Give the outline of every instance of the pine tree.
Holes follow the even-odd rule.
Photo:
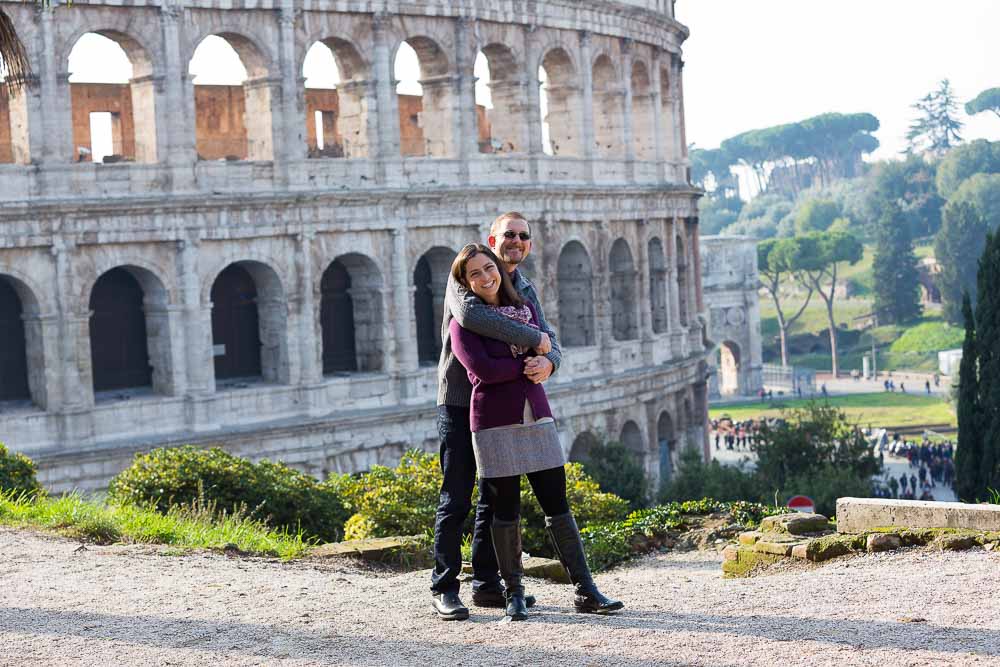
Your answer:
[[[918,153],[925,149],[931,154],[940,156],[962,141],[960,134],[963,124],[957,117],[958,103],[948,79],[943,79],[937,90],[927,94],[911,107],[920,113],[911,124],[906,136],[908,143],[906,153]]]
[[[977,355],[979,367],[979,400],[981,412],[981,426],[979,430],[983,449],[981,473],[985,487],[1000,490],[1000,234],[992,233],[987,236],[986,248],[979,262],[979,271],[977,276],[978,294],[975,316],[976,326]]]
[[[956,493],[959,499],[966,502],[972,502],[985,497],[985,485],[982,479],[981,471],[983,455],[983,445],[981,429],[981,408],[979,400],[978,358],[975,325],[969,296],[966,291],[962,300],[962,312],[965,319],[965,337],[962,348],[963,352],[959,373],[957,416],[958,420],[958,441],[955,456],[956,474],[955,485]]]
[[[883,214],[878,224],[873,271],[875,294],[875,309],[881,323],[903,323],[919,317],[922,311],[919,287],[919,275],[909,226],[897,203],[886,203]]]

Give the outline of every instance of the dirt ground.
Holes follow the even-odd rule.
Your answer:
[[[498,610],[474,610],[469,622],[441,622],[431,615],[428,572],[402,573],[366,568],[353,563],[304,562],[288,563],[204,553],[182,555],[162,547],[119,546],[78,549],[79,543],[36,533],[0,528],[0,665],[427,665],[541,664],[564,665],[855,665],[1000,664],[1000,554],[979,550],[948,554],[920,550],[850,557],[819,566],[790,567],[748,580],[723,580],[720,575],[720,556],[713,551],[654,555],[599,576],[601,588],[626,602],[627,608],[616,616],[596,617],[572,613],[570,587],[534,580],[528,586],[540,601],[527,623],[502,623]]]

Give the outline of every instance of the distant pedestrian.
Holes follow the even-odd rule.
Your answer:
[[[901,474],[899,480],[899,484],[901,489],[905,494],[908,484],[908,479],[905,473]]]
[[[926,392],[929,396],[931,393],[931,389],[930,382],[928,379],[926,382],[925,380],[925,386]]]
[[[824,382],[821,386],[821,390],[823,397],[828,397],[827,387],[825,383]]]
[[[901,382],[900,385],[901,394],[902,393],[906,393],[905,387],[905,383]]]

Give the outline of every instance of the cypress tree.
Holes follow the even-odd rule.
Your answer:
[[[919,275],[909,227],[901,209],[896,203],[890,202],[886,206],[878,224],[873,272],[875,295],[875,309],[882,323],[903,323],[919,317],[922,310],[920,299]]]
[[[978,295],[975,315],[976,327],[977,355],[979,366],[979,401],[981,413],[981,425],[980,430],[983,450],[982,479],[985,487],[1000,490],[1000,409],[1000,234],[992,233],[987,236],[986,247],[980,260],[977,278]]]
[[[962,348],[963,352],[959,373],[957,417],[958,421],[958,441],[955,455],[956,475],[955,486],[958,499],[967,502],[972,502],[984,497],[985,485],[982,480],[981,469],[983,462],[983,444],[980,426],[981,410],[979,395],[978,361],[975,326],[969,294],[965,292],[962,301],[962,311],[965,322],[965,337]]]

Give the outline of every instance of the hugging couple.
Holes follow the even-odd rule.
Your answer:
[[[442,330],[442,352],[438,368],[438,425],[443,479],[434,533],[435,567],[432,574],[433,605],[440,619],[467,620],[469,611],[459,598],[462,530],[470,510],[471,496],[478,471],[480,493],[472,538],[473,602],[476,606],[504,608],[510,620],[526,620],[535,597],[524,595],[520,515],[520,477],[525,474],[545,515],[545,525],[556,552],[575,587],[575,610],[582,613],[610,613],[623,608],[622,602],[604,597],[593,582],[578,529],[566,498],[565,459],[543,384],[558,367],[562,356],[553,331],[545,319],[534,287],[517,267],[531,252],[531,227],[523,215],[513,212],[501,215],[491,225],[487,245],[475,243],[465,246],[454,260],[447,285]]]

